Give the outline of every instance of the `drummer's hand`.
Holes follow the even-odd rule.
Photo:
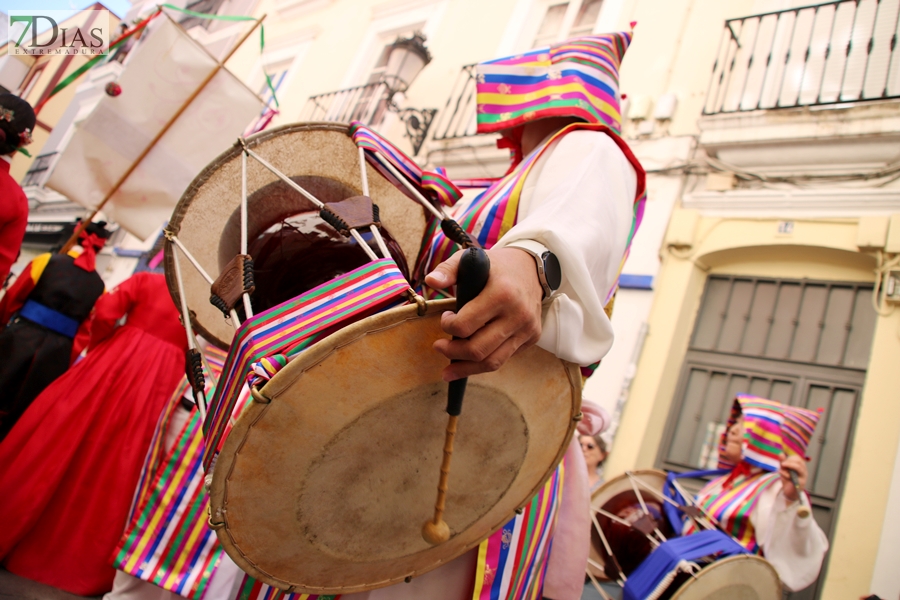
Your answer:
[[[798,479],[801,489],[805,489],[807,477],[807,466],[805,460],[796,454],[782,459],[779,471],[782,480],[783,488],[783,492],[788,501],[793,502],[799,500],[799,493],[791,481],[788,469],[794,470],[797,474]]]
[[[517,350],[535,345],[541,334],[541,307],[543,291],[538,279],[533,257],[524,251],[512,247],[487,250],[491,265],[489,278],[484,290],[458,313],[446,312],[442,315],[441,326],[445,332],[461,339],[456,340],[440,339],[432,346],[449,359],[461,361],[447,366],[443,372],[444,381],[451,381],[479,373],[498,370]],[[426,284],[435,289],[444,289],[455,284],[461,252],[457,252],[426,276]]]

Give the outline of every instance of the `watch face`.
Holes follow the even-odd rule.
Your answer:
[[[553,253],[548,251],[542,255],[546,280],[550,288],[555,291],[560,287],[562,275],[561,272],[561,267],[558,259]]]

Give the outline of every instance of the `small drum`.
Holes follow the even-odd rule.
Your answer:
[[[717,530],[706,530],[684,538],[673,531],[663,513],[666,473],[658,470],[645,470],[626,473],[611,480],[594,492],[592,499],[593,526],[588,575],[593,580],[613,579],[624,587],[624,599],[629,600],[657,600],[661,599],[700,600],[736,599],[743,600],[779,600],[782,595],[781,582],[772,565],[760,557],[748,554],[736,541]]]
[[[663,514],[661,497],[663,492],[666,476],[665,472],[658,470],[639,470],[611,479],[592,494],[592,511],[594,515],[594,525],[592,529],[590,555],[588,568],[595,578],[617,580],[621,572],[629,576],[656,547],[649,536],[631,526],[638,521],[649,511],[650,517],[640,522],[652,533],[657,527],[666,538],[674,537],[673,531]],[[604,535],[609,546],[608,551],[603,539]]]
[[[448,361],[431,347],[441,337],[440,314],[455,307],[455,300],[426,301],[412,293],[429,212],[368,163],[343,124],[291,125],[249,138],[244,144],[225,153],[198,176],[178,204],[169,226],[166,267],[173,298],[201,334],[231,349],[204,427],[206,450],[204,461],[210,493],[210,523],[227,553],[251,576],[286,591],[324,595],[360,592],[401,582],[444,564],[472,548],[508,522],[517,509],[529,503],[557,467],[573,435],[580,408],[581,380],[578,368],[535,346],[518,353],[498,371],[469,378],[463,414],[459,418],[443,518],[450,530],[450,539],[433,546],[423,539],[422,525],[433,516],[447,425],[447,385],[440,376]],[[245,284],[237,301],[228,302],[225,310],[210,305],[211,290],[229,276],[238,283],[250,264],[256,278],[253,291]],[[243,408],[247,377],[269,368],[264,386],[254,380],[251,399]],[[323,220],[330,210],[356,206],[346,220]],[[246,167],[247,211],[242,209],[242,174]],[[366,224],[347,225],[368,210]],[[243,323],[236,332],[222,314]]]

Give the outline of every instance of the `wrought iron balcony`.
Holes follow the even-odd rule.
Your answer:
[[[454,84],[444,110],[440,114],[435,126],[435,130],[432,140],[440,141],[476,135],[476,64],[470,64],[463,67]]]
[[[344,122],[359,121],[374,128],[381,125],[388,111],[397,113],[406,128],[406,135],[410,140],[414,155],[418,154],[433,120],[436,109],[399,108],[393,101],[395,92],[383,81],[364,85],[310,97],[300,115],[300,121],[319,121]]]
[[[900,51],[897,47],[900,0],[841,0],[823,4],[750,16],[726,21],[703,112],[708,115],[770,109],[843,104],[900,98]]]
[[[310,97],[301,114],[300,121],[319,121],[348,122],[356,120],[371,126],[378,126],[382,122],[392,95],[390,88],[384,82],[377,82],[355,87]]]

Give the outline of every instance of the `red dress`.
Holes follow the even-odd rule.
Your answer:
[[[24,192],[17,182],[9,174],[11,165],[6,159],[0,159],[0,287],[4,283],[13,264],[17,260],[26,229],[29,210],[27,198]]]
[[[39,395],[0,445],[0,560],[10,572],[81,595],[99,595],[111,589],[115,571],[108,563],[124,528],[131,501],[159,414],[184,374],[185,335],[162,275],[139,273],[96,302],[89,353]],[[127,314],[127,324],[115,330],[116,321]]]

